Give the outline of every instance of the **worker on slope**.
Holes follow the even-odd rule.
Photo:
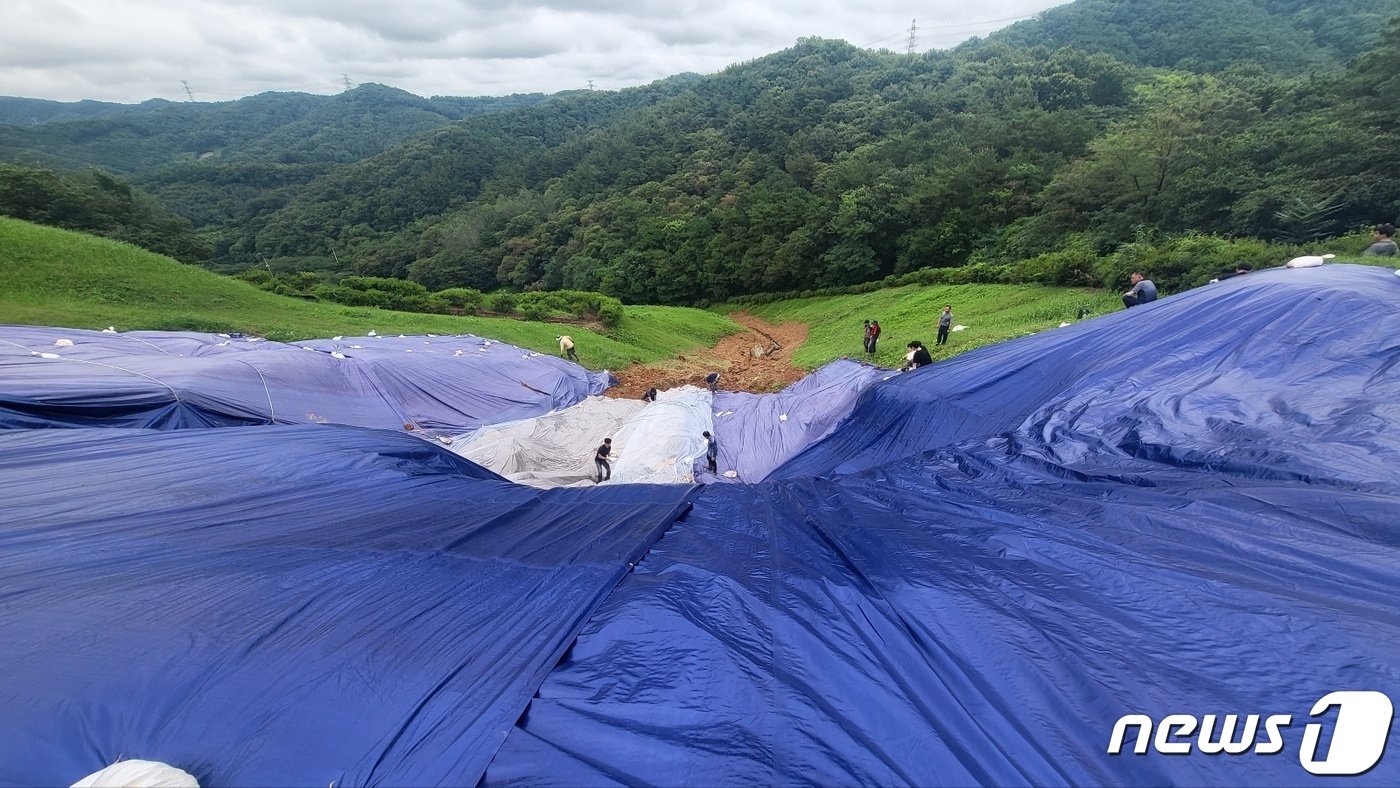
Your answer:
[[[709,390],[712,394],[717,392],[717,382],[720,376],[720,372],[712,372],[705,376],[705,381]]]
[[[570,336],[564,335],[562,336],[557,336],[556,340],[559,344],[561,355],[566,358],[577,363],[578,359],[574,349],[574,342]]]
[[[611,457],[611,438],[605,438],[602,443],[597,449],[595,453],[595,465],[598,475],[597,483],[601,483],[610,479],[611,475],[610,459]]]
[[[1133,286],[1124,293],[1122,299],[1126,309],[1139,305],[1149,303],[1157,299],[1158,293],[1154,283],[1146,278],[1139,272],[1133,272],[1130,277]]]
[[[941,345],[946,344],[953,319],[951,304],[945,306],[939,317],[936,344]]]
[[[709,431],[705,431],[701,434],[707,441],[706,457],[708,471],[712,474],[717,474],[717,462],[718,450],[717,443]]]
[[[907,346],[906,363],[901,369],[901,371],[908,371],[932,364],[932,358],[927,348],[923,346],[922,342],[918,340],[913,340]]]

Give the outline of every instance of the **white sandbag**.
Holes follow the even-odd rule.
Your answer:
[[[1316,255],[1300,256],[1292,259],[1285,264],[1285,268],[1304,268],[1317,267],[1323,265],[1326,261],[1335,257],[1333,253],[1318,256]]]
[[[180,769],[160,762],[141,760],[126,760],[117,762],[74,783],[71,788],[199,788],[199,783],[192,775]]]

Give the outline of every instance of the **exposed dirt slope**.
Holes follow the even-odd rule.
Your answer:
[[[774,325],[746,313],[734,313],[728,317],[744,326],[746,330],[722,339],[712,348],[645,365],[634,365],[624,370],[614,372],[620,383],[607,391],[607,396],[622,398],[637,398],[651,386],[662,390],[688,384],[703,387],[706,374],[715,371],[721,372],[719,388],[731,391],[768,392],[780,389],[802,378],[807,372],[792,365],[792,352],[807,339],[808,328],[804,323],[790,322]]]

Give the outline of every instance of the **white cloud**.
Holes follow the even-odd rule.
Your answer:
[[[592,79],[599,88],[629,87],[687,71],[708,73],[785,48],[804,35],[843,39],[860,47],[904,49],[911,19],[918,19],[918,48],[946,47],[1035,13],[1064,0],[984,0],[976,5],[958,0],[868,0],[773,0],[760,4],[727,0],[414,0],[396,5],[377,0],[3,0],[0,4],[0,94],[64,100],[93,99],[133,102],[155,97],[183,100],[182,80],[188,82],[199,100],[225,100],[273,89],[328,93],[342,89],[342,73],[355,82],[379,81],[422,95],[496,95],[513,92],[552,92],[583,87]]]

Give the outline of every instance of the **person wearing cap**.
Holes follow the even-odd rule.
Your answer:
[[[570,336],[565,335],[563,336],[557,336],[556,340],[559,344],[561,355],[572,361],[577,362],[578,359],[574,349],[574,342]]]
[[[1363,252],[1363,256],[1396,256],[1398,251],[1397,244],[1393,239],[1395,231],[1395,226],[1389,222],[1376,226],[1373,236],[1373,244]]]

